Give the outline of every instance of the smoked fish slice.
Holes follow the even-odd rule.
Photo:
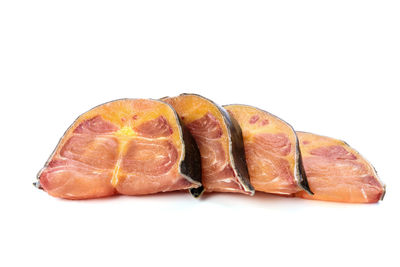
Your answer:
[[[295,193],[299,197],[309,199],[340,202],[357,203],[373,203],[383,199],[385,192],[385,186],[379,179],[374,167],[355,150],[346,143],[336,139],[304,132],[297,132],[300,142],[300,146],[306,175],[311,189],[315,195],[310,195],[303,192]]]
[[[86,199],[110,196],[115,194],[134,195],[140,195],[177,190],[197,188],[201,186],[201,162],[198,148],[193,138],[187,130],[181,126],[178,116],[172,107],[164,102],[158,100],[138,99],[122,99],[100,105],[81,115],[67,130],[47,162],[38,175],[36,185],[54,197],[70,199]]]
[[[254,195],[254,189],[250,183],[245,159],[242,135],[240,127],[236,121],[230,117],[224,109],[208,99],[198,95],[192,94],[182,94],[175,97],[165,97],[160,100],[167,102],[175,109],[183,123],[189,130],[195,139],[200,151],[202,164],[202,182],[206,192],[233,192]],[[201,194],[201,190],[193,188],[192,192],[195,196]]]
[[[300,152],[298,139],[294,130],[289,124],[272,114],[255,107],[246,105],[235,104],[223,106],[228,112],[239,124],[242,130],[247,163],[251,182],[256,191],[277,194],[291,195],[302,190],[305,194],[311,194],[303,169]]]

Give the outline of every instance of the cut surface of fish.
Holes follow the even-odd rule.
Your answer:
[[[54,197],[70,199],[84,199],[104,197],[116,194],[139,195],[194,188],[201,186],[200,165],[200,154],[193,138],[183,131],[176,113],[170,106],[158,100],[136,99],[123,99],[106,103],[96,107],[80,116],[69,128],[60,141],[52,155],[38,175],[40,187]]]
[[[370,203],[377,202],[384,197],[385,187],[379,179],[375,170],[372,165],[346,143],[342,141],[328,137],[302,132],[297,132],[300,142],[300,146],[305,170],[310,187],[314,193],[313,197],[300,191],[296,195],[299,197],[310,199],[341,202],[358,203]]]
[[[202,182],[206,192],[234,192],[252,195],[255,191],[249,182],[247,167],[245,162],[244,153],[243,142],[240,128],[236,121],[232,121],[224,109],[218,106],[210,100],[198,95],[190,94],[183,94],[176,97],[169,97],[161,99],[170,104],[176,111],[180,117],[183,123],[189,130],[195,139],[200,151],[202,164]]]
[[[225,105],[224,107],[229,113],[239,124],[242,130],[246,155],[246,159],[250,177],[250,180],[256,191],[260,191],[269,193],[290,195],[303,190],[310,191],[308,185],[307,181],[304,175],[302,166],[298,141],[296,134],[291,126],[277,117],[265,111],[252,106],[236,104],[234,105]]]

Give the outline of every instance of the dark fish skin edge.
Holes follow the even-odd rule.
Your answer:
[[[229,114],[225,109],[216,105],[223,115],[228,128],[230,129],[232,144],[232,154],[236,169],[237,169],[237,173],[241,181],[248,189],[252,195],[255,193],[255,190],[251,184],[247,164],[245,157],[244,143],[243,140],[242,131],[238,122],[231,116]]]
[[[299,184],[308,194],[313,195],[315,194],[312,192],[307,179],[306,173],[304,168],[303,161],[300,148],[299,145],[299,143],[297,143],[297,149],[299,153],[298,168],[299,166]],[[296,136],[298,135],[295,132]]]
[[[203,186],[203,185],[197,188],[193,188],[189,189],[190,194],[195,198],[200,198],[200,197],[203,193],[205,190]]]
[[[202,182],[201,156],[197,145],[193,137],[190,133],[188,129],[184,126],[179,117],[179,122],[181,126],[185,151],[185,155],[184,159],[180,164],[180,172],[183,174],[200,183]],[[189,192],[196,198],[200,197],[204,190],[203,186],[199,186],[201,187],[189,189]]]
[[[380,199],[382,201],[384,198],[386,194],[386,186],[384,183],[383,188],[383,192]]]

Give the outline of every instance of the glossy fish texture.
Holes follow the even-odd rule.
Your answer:
[[[60,141],[52,155],[38,175],[38,185],[52,196],[69,199],[84,199],[104,197],[116,194],[135,195],[140,195],[177,190],[197,188],[201,186],[200,155],[194,140],[186,130],[182,128],[178,117],[174,110],[167,104],[157,100],[135,99],[123,99],[106,103],[96,107],[80,116],[66,132]]]
[[[250,195],[254,195],[254,190],[249,181],[248,171],[246,166],[242,136],[240,128],[236,121],[231,119],[225,110],[210,100],[198,95],[192,94],[182,94],[176,97],[170,97],[162,98],[162,100],[170,104],[176,111],[184,124],[189,130],[198,144],[201,156],[202,166],[202,180],[205,191],[212,192],[231,192],[242,193]],[[195,189],[191,191],[195,194],[200,194],[202,193]]]
[[[314,193],[313,197],[303,192],[298,192],[296,196],[308,199],[354,203],[372,203],[377,202],[382,199],[385,193],[385,187],[379,179],[375,170],[371,164],[345,142],[328,137],[302,132],[297,132],[300,142],[300,146],[303,158],[303,162],[310,187]]]
[[[229,113],[239,124],[242,130],[246,155],[246,159],[250,176],[250,180],[256,191],[260,191],[269,193],[291,195],[297,192],[305,190],[311,193],[306,179],[304,174],[297,137],[295,132],[291,126],[279,118],[263,110],[251,106],[236,104],[234,105],[225,105],[224,107]]]

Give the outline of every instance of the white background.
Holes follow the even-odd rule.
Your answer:
[[[399,185],[399,157],[400,10],[398,1],[150,1],[4,1],[0,1],[0,61],[1,121],[0,266],[8,266],[334,266],[400,266],[399,251]],[[383,203],[368,205],[342,204],[280,197],[259,193],[252,197],[230,194],[212,194],[201,200],[194,199],[184,192],[140,197],[114,197],[100,200],[70,201],[56,199],[35,188],[31,184],[65,130],[77,116],[96,105],[119,98],[156,98],[176,95],[183,92],[199,93],[221,104],[240,103],[254,105],[274,113],[292,124],[295,128],[345,140],[372,162],[387,185],[387,194]]]

